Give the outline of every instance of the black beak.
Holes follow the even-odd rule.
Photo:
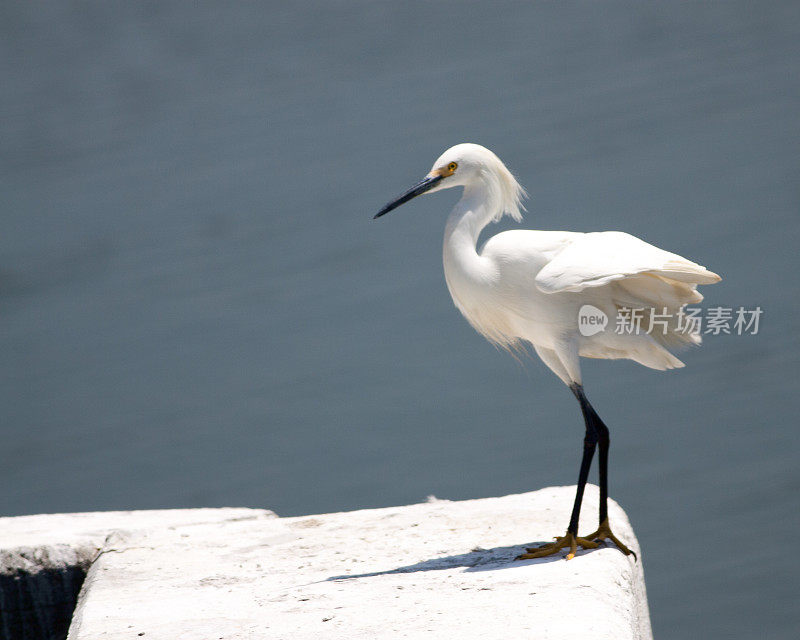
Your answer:
[[[376,219],[382,216],[419,195],[431,189],[442,180],[442,175],[432,176],[428,176],[400,196],[394,200],[388,203],[372,218]]]

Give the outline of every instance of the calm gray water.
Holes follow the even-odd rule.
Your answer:
[[[458,195],[450,191],[418,200],[376,223],[370,219],[379,206],[425,173],[444,148],[461,141],[479,142],[497,151],[531,193],[525,226],[545,229],[624,230],[701,262],[724,276],[723,283],[705,289],[707,305],[763,307],[759,335],[708,337],[702,348],[685,354],[686,369],[661,374],[628,362],[585,362],[586,390],[612,430],[612,495],[626,507],[642,543],[654,626],[658,639],[798,637],[796,533],[800,527],[797,420],[800,119],[800,6],[796,2],[697,4],[306,3],[300,6],[64,3],[5,3],[0,11],[0,378],[0,515],[109,509],[249,505],[289,515],[417,502],[429,494],[454,499],[498,495],[575,482],[583,432],[578,408],[563,385],[536,360],[521,366],[483,341],[454,310],[441,275],[440,248],[444,219]]]

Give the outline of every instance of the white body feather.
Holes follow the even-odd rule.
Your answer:
[[[476,247],[480,230],[506,213],[519,220],[520,199],[524,192],[495,154],[477,145],[466,144],[453,147],[439,158],[433,168],[458,161],[461,178],[441,187],[464,186],[464,194],[448,218],[443,247],[444,270],[448,288],[456,306],[476,330],[498,346],[512,348],[524,341],[531,343],[542,360],[567,384],[581,383],[579,356],[610,359],[627,358],[657,370],[684,366],[668,349],[699,342],[699,335],[679,332],[673,317],[684,305],[702,300],[695,287],[720,281],[719,276],[676,254],[664,251],[624,232],[581,233],[562,231],[507,231],[491,237],[480,250]],[[618,334],[612,326],[620,308],[654,309],[659,314],[665,307],[673,318],[666,333]],[[589,304],[603,311],[612,323],[606,330],[587,337],[581,334],[578,325],[580,307]]]

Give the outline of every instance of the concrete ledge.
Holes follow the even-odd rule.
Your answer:
[[[546,541],[562,531],[569,516],[574,487],[558,487],[520,495],[459,502],[435,501],[409,506],[292,518],[273,518],[263,515],[130,528],[124,533],[107,533],[86,577],[69,633],[70,640],[113,638],[173,639],[451,637],[466,638],[651,639],[642,565],[611,547],[582,552],[569,563],[559,557],[514,563],[513,559],[526,544]],[[616,534],[639,554],[638,544],[622,509],[612,503],[610,513]],[[597,490],[588,486],[582,531],[595,526]]]
[[[0,518],[0,640],[56,640],[66,638],[79,593],[88,569],[111,537],[121,539],[140,530],[157,530],[180,526],[232,520],[275,518],[268,510],[236,509],[200,509],[58,514]]]
[[[0,639],[5,640],[35,640],[65,637],[75,608],[78,594],[91,561],[92,549],[74,549],[67,545],[53,545],[48,547],[26,547],[0,551]]]

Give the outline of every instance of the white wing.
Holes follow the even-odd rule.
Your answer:
[[[588,287],[597,287],[638,274],[652,274],[671,280],[694,285],[715,283],[721,279],[718,275],[676,254],[664,251],[629,234],[621,232],[599,232],[580,235],[541,269],[535,279],[537,287],[546,294],[567,291],[580,291]]]

